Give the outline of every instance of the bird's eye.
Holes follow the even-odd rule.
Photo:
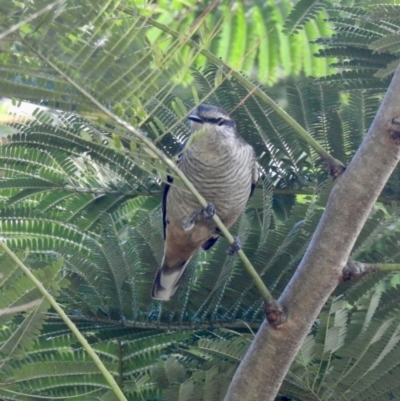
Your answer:
[[[225,121],[223,118],[219,118],[217,121],[217,125],[220,126],[224,125]]]

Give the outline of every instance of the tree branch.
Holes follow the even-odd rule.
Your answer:
[[[228,390],[225,401],[275,400],[274,399],[290,366],[325,302],[337,285],[355,242],[372,208],[390,175],[400,159],[400,126],[395,122],[400,113],[400,66],[394,76],[384,99],[366,137],[344,173],[336,181],[329,198],[326,208],[307,250],[298,268],[279,299],[287,314],[286,322],[276,328],[264,322],[238,369]]]

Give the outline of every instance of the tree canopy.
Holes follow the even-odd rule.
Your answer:
[[[239,258],[226,255],[227,241],[219,241],[211,251],[198,253],[191,262],[180,289],[170,303],[151,300],[151,285],[162,255],[161,186],[172,169],[146,143],[150,142],[171,159],[190,132],[185,117],[198,104],[204,102],[224,107],[235,120],[240,133],[254,148],[263,174],[248,207],[231,231],[240,238],[243,251],[274,297],[278,298],[295,272],[312,238],[334,183],[332,171],[350,162],[366,134],[398,65],[400,6],[395,2],[381,4],[340,1],[213,1],[107,1],[39,0],[0,2],[1,95],[12,99],[12,104],[4,102],[0,110],[0,239],[31,271],[68,314],[111,373],[128,400],[222,401],[235,371],[265,317],[264,302]],[[358,279],[340,283],[321,312],[285,378],[278,397],[287,400],[384,400],[400,398],[400,381],[395,379],[400,368],[399,261],[399,168],[394,169],[352,250],[351,259],[374,271]],[[0,256],[0,400],[32,400],[37,399],[118,400],[100,371],[41,292],[4,248]],[[34,104],[33,112],[27,112],[26,102]]]

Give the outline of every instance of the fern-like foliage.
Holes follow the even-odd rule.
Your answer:
[[[47,312],[50,306],[37,289],[9,257],[4,254],[0,254],[1,271],[0,276],[0,322],[1,326],[0,335],[0,360],[1,366],[0,381],[5,384],[1,386],[0,392],[4,399],[15,399],[14,391],[10,381],[18,381],[17,377],[13,376],[15,372],[21,365],[21,359],[25,358],[28,353],[34,352],[36,341],[46,323],[48,316]],[[47,266],[32,266],[34,275],[39,279],[52,295],[56,297],[62,288],[69,284],[61,273],[62,261],[58,260]],[[25,259],[26,255],[20,253],[18,258]]]
[[[191,45],[191,41],[221,58],[231,66],[263,82],[273,82],[282,77],[281,65],[285,66],[284,75],[303,73],[320,76],[329,72],[328,61],[312,59],[309,55],[321,48],[309,42],[328,32],[320,16],[318,22],[310,21],[303,35],[289,38],[281,33],[285,19],[292,7],[292,1],[286,0],[278,4],[274,2],[254,2],[248,3],[225,1],[208,5],[193,0],[183,3],[179,1],[160,1],[153,7],[147,2],[132,0],[125,2],[111,2],[101,1],[78,4],[62,2],[41,17],[29,19],[49,4],[43,0],[24,6],[16,1],[0,7],[2,25],[7,29],[25,19],[30,22],[5,45],[11,52],[2,53],[3,72],[1,80],[2,95],[14,96],[35,101],[39,98],[51,105],[69,110],[73,107],[93,111],[89,101],[82,96],[71,83],[62,82],[59,75],[45,65],[47,60],[88,90],[100,101],[113,107],[116,112],[126,112],[130,120],[143,117],[143,106],[152,94],[183,90],[179,87],[182,82],[191,83],[193,79],[190,72],[191,65],[200,68],[210,65],[210,61]],[[179,31],[179,38],[171,37],[169,30]]]
[[[0,150],[5,166],[0,186],[3,190],[2,232],[8,236],[10,245],[19,248],[29,247],[37,255],[62,255],[73,282],[68,298],[72,308],[95,316],[99,309],[113,319],[157,325],[161,324],[198,325],[234,322],[239,318],[256,322],[262,320],[261,302],[251,283],[242,279],[239,261],[226,256],[223,241],[210,253],[198,255],[189,266],[187,278],[175,301],[163,305],[151,302],[149,288],[162,253],[161,218],[158,207],[161,177],[166,173],[140,147],[130,151],[135,141],[123,140],[118,142],[103,130],[70,114],[61,113],[56,127],[46,121],[46,112],[41,112],[29,123],[12,123],[15,133]],[[247,102],[233,111],[239,130],[260,154],[260,163],[266,174],[263,185],[257,190],[248,210],[234,228],[251,260],[276,294],[282,290],[299,262],[316,225],[329,190],[324,184],[326,173],[316,156],[277,115],[250,95]],[[339,96],[328,95],[322,86],[307,88],[306,83],[288,85],[287,98],[288,108],[315,138],[342,160],[349,158],[354,150],[338,147],[331,134],[339,116],[346,121],[346,115],[340,111]],[[167,152],[172,151],[188,133],[186,125],[175,135],[162,136],[160,126],[168,133],[182,120],[174,111],[179,103],[177,99],[169,97],[167,101],[157,103],[158,109],[148,108],[154,119],[142,126]],[[214,102],[230,110],[248,93],[241,84],[232,79],[223,82],[214,93]],[[296,204],[293,195],[274,196],[274,189],[304,189],[315,195]],[[196,75],[201,90],[208,93],[217,73],[214,68]],[[342,128],[343,139],[351,135],[344,122]],[[220,270],[212,268],[216,264],[222,266]]]
[[[328,45],[328,49],[319,50],[319,57],[337,57],[337,62],[332,65],[341,69],[340,78],[342,87],[351,90],[361,89],[372,92],[384,91],[398,64],[399,52],[398,40],[400,36],[396,33],[399,28],[399,19],[395,17],[398,13],[399,5],[382,4],[378,5],[372,3],[368,5],[356,5],[352,7],[328,7],[329,20],[335,25],[335,33],[329,38],[318,39],[316,43]],[[326,82],[337,84],[339,76],[333,75],[322,79]]]
[[[398,288],[394,288],[389,292],[383,295],[379,290],[368,296],[363,296],[351,305],[343,300],[335,300],[320,317],[318,326],[303,347],[304,352],[300,354],[292,368],[294,375],[287,378],[291,386],[310,390],[317,394],[331,394],[332,399],[369,399],[380,400],[387,399],[388,395],[398,397],[398,384],[391,379],[398,369],[397,362],[391,362],[391,356],[395,359],[398,352],[398,336],[399,324],[395,310],[388,313],[388,309],[385,304],[390,297],[397,298],[399,293]],[[386,359],[385,368],[380,364]],[[301,366],[308,365],[305,372]],[[304,372],[299,375],[300,370]]]
[[[363,295],[351,304],[341,297],[332,299],[326,306],[293,363],[279,392],[295,400],[317,400],[324,399],[343,400],[386,400],[390,397],[398,397],[399,385],[398,380],[393,380],[399,368],[399,338],[400,322],[398,316],[398,306],[394,308],[386,306],[388,301],[398,304],[400,294],[398,286],[385,293],[378,290]],[[222,400],[236,367],[243,357],[253,338],[253,333],[227,330],[219,330],[201,339],[187,350],[183,348],[177,350],[178,354],[155,366],[152,372],[154,379],[169,390],[164,392],[166,401],[173,401],[173,395],[183,386],[191,391],[195,390],[198,377],[209,377],[210,382],[203,382],[201,388],[203,392],[212,392],[212,400]],[[199,396],[198,400],[205,400],[199,391],[193,391]],[[188,394],[181,400],[189,400]]]
[[[235,369],[264,318],[263,303],[237,258],[226,255],[223,239],[207,253],[199,252],[191,262],[179,291],[170,303],[152,301],[149,291],[163,251],[160,203],[161,185],[168,171],[158,158],[126,130],[118,116],[145,135],[171,157],[190,133],[185,118],[194,105],[204,101],[224,107],[237,122],[239,133],[255,148],[263,175],[248,208],[231,230],[240,238],[244,251],[274,295],[278,297],[292,276],[311,239],[326,204],[332,184],[318,155],[299,137],[293,127],[254,91],[258,88],[278,104],[333,156],[347,164],[358,148],[376,112],[397,56],[396,6],[355,6],[350,8],[326,2],[300,1],[292,8],[290,2],[165,2],[151,3],[135,2],[60,2],[40,15],[46,1],[0,3],[0,23],[12,31],[2,43],[2,94],[54,107],[58,110],[38,109],[30,116],[0,113],[13,123],[0,127],[0,233],[13,250],[29,249],[29,255],[20,255],[55,296],[85,335],[130,400],[222,400]],[[398,373],[398,289],[390,287],[399,276],[382,273],[340,285],[305,342],[281,390],[283,395],[298,399],[385,399],[398,397],[398,388],[391,378]],[[104,380],[62,322],[37,297],[37,293],[8,258],[1,257],[1,291],[1,339],[0,398],[5,400],[58,399],[114,399]],[[355,246],[352,259],[371,263],[398,262],[398,228],[399,170],[395,171],[381,195],[382,203],[373,210]],[[340,73],[317,80],[295,78],[272,88],[264,85],[289,74],[326,75],[333,60]],[[247,77],[232,76],[230,68],[243,70]],[[222,57],[225,67],[210,56]],[[311,57],[319,50],[319,58]]]
[[[289,34],[298,33],[301,28],[303,28],[306,23],[311,20],[314,20],[319,13],[326,7],[325,3],[318,0],[299,0],[295,5],[286,19],[284,27],[285,31],[284,32]]]
[[[50,316],[40,335],[33,341],[29,350],[22,356],[4,361],[1,377],[4,384],[0,389],[1,399],[7,400],[16,399],[29,399],[33,396],[44,398],[54,398],[61,397],[65,399],[72,397],[79,400],[96,399],[108,399],[113,395],[108,389],[104,379],[94,364],[83,350],[77,345],[76,341],[63,324]],[[156,381],[150,377],[150,372],[155,360],[164,355],[172,344],[188,339],[191,334],[185,331],[160,333],[160,331],[118,327],[109,323],[89,324],[77,316],[74,321],[80,331],[84,334],[107,368],[116,378],[129,400],[155,399],[160,393]]]
[[[219,242],[211,252],[198,254],[191,263],[182,286],[172,302],[162,303],[150,300],[150,287],[162,254],[161,214],[158,206],[163,169],[135,141],[126,139],[117,140],[104,129],[68,113],[57,113],[52,121],[48,112],[35,113],[30,123],[15,122],[10,126],[15,132],[0,149],[4,167],[1,182],[2,217],[0,222],[2,231],[13,248],[30,248],[32,256],[44,260],[62,256],[64,262],[63,270],[71,284],[63,290],[60,300],[81,323],[81,328],[102,336],[101,344],[108,347],[123,333],[127,336],[136,335],[138,339],[167,330],[188,329],[181,339],[190,343],[196,331],[213,326],[243,328],[243,320],[256,329],[263,318],[263,304],[250,281],[244,280],[239,261],[226,255],[224,241]],[[240,130],[259,153],[261,165],[266,173],[246,212],[232,230],[241,237],[244,250],[273,293],[279,295],[299,263],[318,222],[330,190],[323,167],[317,158],[274,113],[247,92],[241,84],[232,79],[225,81],[213,94],[213,102],[231,110],[246,94],[249,100],[232,112]],[[340,102],[339,94],[321,85],[309,85],[304,81],[287,85],[287,108],[310,133],[338,158],[349,161],[359,143],[351,133],[352,127],[366,127],[366,103],[358,101]],[[166,100],[150,103],[148,113],[154,117],[141,128],[171,154],[188,133],[181,119],[182,107],[191,108],[190,104],[169,96]],[[371,250],[387,226],[396,219],[396,211],[387,209],[372,216],[361,236],[354,257],[361,255],[368,261],[382,260]],[[219,71],[210,68],[204,73],[196,72],[200,93],[209,91]],[[352,298],[373,288],[379,278],[374,277],[347,289]],[[273,195],[278,190],[306,190],[311,194],[297,199],[292,195]],[[241,346],[235,343],[225,350],[225,358],[239,359]],[[142,373],[148,376],[158,355],[148,354]],[[194,387],[189,391],[184,381],[165,392],[196,392]],[[398,257],[394,245],[387,254],[394,261]],[[127,380],[154,380],[136,374]],[[365,97],[365,101],[377,108],[376,98]],[[121,349],[116,347],[116,358],[122,363]],[[86,394],[89,389],[85,383],[79,391]],[[163,135],[160,127],[176,135]],[[339,132],[341,140],[332,140]],[[48,395],[49,388],[39,390]],[[159,352],[167,352],[163,344]],[[133,392],[138,390],[132,381]],[[154,384],[148,385],[156,392]],[[104,327],[110,327],[106,335]]]
[[[118,377],[121,368],[124,373],[121,383],[133,400],[142,397],[156,397],[162,389],[165,398],[199,396],[221,399],[236,365],[250,341],[247,337],[234,340],[221,338],[214,353],[214,343],[204,338],[198,344],[202,351],[190,351],[200,370],[195,380],[186,372],[166,382],[159,370],[167,369],[156,359],[173,351],[168,347],[189,347],[197,336],[204,336],[203,329],[215,326],[238,329],[248,326],[256,329],[263,318],[263,305],[251,282],[244,280],[239,261],[227,256],[223,240],[211,252],[198,254],[191,263],[182,286],[172,302],[162,303],[150,300],[150,287],[162,254],[161,217],[159,207],[160,180],[151,159],[144,154],[128,150],[132,142],[124,140],[116,142],[107,132],[75,115],[62,113],[57,117],[58,125],[50,124],[43,111],[28,123],[15,122],[11,126],[15,133],[0,149],[5,169],[0,183],[2,204],[1,230],[13,248],[29,247],[35,260],[49,260],[60,255],[63,259],[63,271],[71,284],[65,288],[59,298],[101,355],[105,353],[106,366]],[[254,98],[249,98],[249,103],[235,111],[241,132],[252,132],[245,138],[265,154],[259,161],[267,173],[249,205],[248,209],[233,229],[241,238],[244,250],[275,295],[279,295],[299,263],[318,222],[330,190],[324,171],[315,155],[294,136],[288,139],[281,132],[278,119]],[[288,108],[312,135],[342,160],[350,159],[357,146],[356,138],[350,136],[350,127],[355,125],[353,109],[359,105],[359,114],[365,118],[364,102],[341,103],[338,97],[327,96],[324,86],[291,82],[287,88]],[[53,338],[59,341],[54,347],[60,365],[46,383],[41,378],[48,373],[48,363],[40,359],[34,370],[40,373],[36,376],[24,365],[33,363],[28,355],[20,364],[20,376],[31,377],[29,382],[41,395],[73,394],[85,397],[91,392],[106,394],[103,381],[78,347],[67,366],[62,368],[64,357],[58,350],[64,347],[75,349],[74,341],[63,326],[53,318],[34,342],[37,354],[48,355],[43,338]],[[397,217],[397,209],[384,208],[372,215],[360,237],[353,257],[367,261],[382,261],[374,246]],[[172,126],[181,119],[174,111],[178,100],[171,98],[152,113],[155,119],[143,127],[157,139],[157,126]],[[232,80],[226,82],[221,92],[215,91],[215,102],[229,109],[229,102],[242,95],[244,89]],[[339,292],[347,291],[350,301],[355,302],[378,283],[382,276],[374,276],[348,288],[344,286]],[[276,196],[274,190],[305,188],[311,194],[288,202],[284,195]],[[181,135],[160,138],[159,144],[167,151],[172,151],[188,131],[182,124]],[[159,350],[142,355],[138,350],[128,354],[128,343],[140,350],[147,349],[145,342],[150,337],[155,339],[150,349]],[[395,241],[385,249],[385,256],[394,261],[399,257]],[[211,82],[215,69],[198,77],[203,86]],[[341,129],[342,145],[332,140],[334,126]],[[62,387],[56,385],[64,374],[72,379]],[[268,122],[268,129],[276,134],[269,143],[265,128]],[[73,365],[84,363],[87,375]],[[212,363],[223,356],[223,365],[215,367]],[[79,375],[80,384],[70,388],[78,380],[72,372]],[[359,125],[365,123],[357,114]],[[203,365],[205,358],[211,365]],[[126,354],[133,355],[125,361]]]

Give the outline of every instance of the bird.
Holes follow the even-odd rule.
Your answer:
[[[259,170],[254,149],[239,135],[235,122],[224,109],[213,105],[201,104],[188,117],[191,128],[191,135],[178,153],[177,165],[208,203],[208,207],[203,209],[192,193],[182,186],[175,185],[172,177],[168,176],[163,190],[162,207],[164,238],[164,255],[153,284],[152,297],[157,300],[168,301],[177,291],[185,270],[192,256],[201,248],[207,252],[216,242],[221,234],[212,217],[215,212],[227,228],[231,227],[242,213],[255,188],[259,175]],[[240,246],[237,242],[230,252],[234,253]]]

